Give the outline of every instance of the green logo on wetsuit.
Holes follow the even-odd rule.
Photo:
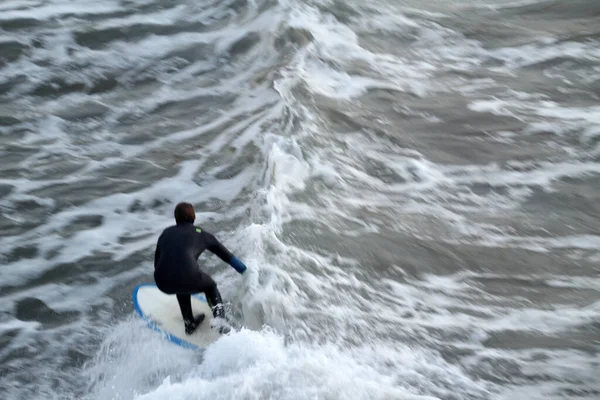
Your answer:
[[[202,232],[200,228],[196,228],[196,232],[201,233]]]

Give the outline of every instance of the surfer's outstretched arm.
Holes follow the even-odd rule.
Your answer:
[[[216,237],[207,231],[201,232],[205,235],[206,241],[207,249],[216,255],[222,260],[234,268],[238,273],[243,274],[247,268],[243,262],[242,262],[235,256],[221,243],[220,243]]]

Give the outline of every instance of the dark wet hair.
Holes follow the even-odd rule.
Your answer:
[[[193,206],[189,203],[181,202],[175,207],[174,214],[175,219],[178,224],[186,222],[193,223],[195,220],[195,212]]]

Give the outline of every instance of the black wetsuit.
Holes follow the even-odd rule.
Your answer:
[[[190,223],[179,223],[179,224],[166,228],[159,237],[156,248],[154,266],[155,266],[154,277],[158,288],[163,292],[169,294],[176,294],[184,320],[189,321],[193,320],[190,295],[192,294],[204,292],[215,317],[223,317],[223,307],[221,298],[215,282],[208,274],[200,270],[197,261],[202,252],[207,249],[216,255],[226,263],[231,264],[235,256],[227,249],[210,233]]]

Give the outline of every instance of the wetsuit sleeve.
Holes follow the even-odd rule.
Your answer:
[[[220,259],[228,264],[230,263],[233,256],[231,252],[223,245],[218,241],[215,236],[210,233],[206,231],[203,231],[206,248],[214,254],[217,255]]]
[[[211,234],[209,232],[203,231],[205,237],[207,249],[219,257],[223,261],[232,266],[238,273],[242,274],[246,270],[246,266],[236,257]]]

